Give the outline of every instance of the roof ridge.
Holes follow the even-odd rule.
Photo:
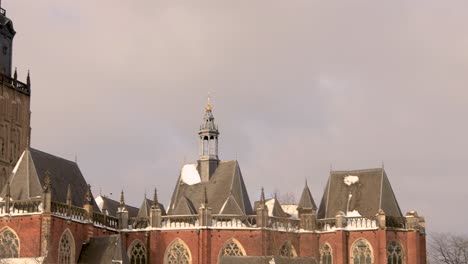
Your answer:
[[[341,173],[350,172],[348,173],[355,172],[361,172],[376,171],[380,171],[385,170],[381,167],[377,168],[371,168],[365,169],[349,170],[333,170],[332,169],[331,174],[336,173]]]

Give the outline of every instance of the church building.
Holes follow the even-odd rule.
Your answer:
[[[30,111],[31,83],[29,75],[24,83],[17,80],[16,70],[12,72],[12,43],[16,32],[5,10],[1,8],[0,17],[1,46],[0,66],[0,263],[94,263],[171,264],[225,264],[236,263],[269,264],[276,263],[319,264],[426,264],[426,246],[425,219],[414,210],[403,214],[390,184],[390,178],[383,167],[358,170],[330,171],[324,193],[318,206],[308,186],[311,182],[297,188],[303,191],[297,204],[283,204],[275,197],[266,197],[262,188],[260,197],[249,197],[239,162],[235,160],[221,160],[218,147],[220,132],[216,124],[210,99],[206,104],[198,131],[199,157],[196,162],[182,165],[180,174],[173,177],[176,184],[167,209],[160,203],[156,189],[149,200],[146,196],[138,207],[126,204],[124,190],[120,195],[120,200],[116,201],[104,196],[94,197],[91,187],[75,162],[64,159],[30,146]]]

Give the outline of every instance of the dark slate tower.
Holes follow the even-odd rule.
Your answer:
[[[219,162],[218,153],[218,140],[219,132],[214,120],[212,112],[212,107],[210,98],[208,98],[207,104],[205,108],[205,112],[202,125],[201,124],[199,132],[200,152],[200,157],[198,161],[198,168],[202,183],[203,182],[207,182],[213,174],[217,167]]]
[[[12,55],[13,39],[16,33],[13,27],[13,23],[6,15],[6,10],[0,7],[0,31],[1,35],[0,40],[0,73],[11,77],[12,65]]]

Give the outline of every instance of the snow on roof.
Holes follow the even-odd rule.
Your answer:
[[[282,208],[284,212],[292,216],[291,217],[291,218],[296,219],[298,219],[298,214],[297,207],[299,206],[295,205],[281,205]]]
[[[359,182],[359,177],[357,176],[349,175],[344,177],[344,183],[349,186],[351,186],[351,185],[356,183]]]
[[[181,174],[181,180],[185,183],[189,185],[193,185],[201,182],[201,178],[197,169],[197,164],[187,164],[183,166]]]
[[[346,216],[349,217],[362,217],[362,215],[356,210],[354,210],[350,212],[347,212]]]
[[[273,215],[273,209],[275,201],[275,199],[270,199],[266,201],[265,204],[268,210],[268,213],[271,218]]]
[[[104,202],[103,198],[100,196],[99,195],[96,199],[95,197],[95,201],[99,209],[102,211]]]

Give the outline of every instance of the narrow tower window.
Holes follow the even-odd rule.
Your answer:
[[[321,247],[320,252],[320,263],[323,264],[331,264],[333,263],[332,256],[332,250],[329,244],[327,243],[326,243]]]
[[[144,246],[140,240],[136,240],[131,244],[134,245],[130,247],[131,249],[129,253],[129,257],[130,261],[131,264],[146,264],[146,250]]]
[[[369,244],[366,240],[362,239],[359,239],[354,245],[352,249],[352,263],[355,264],[372,264],[373,262],[373,256],[371,248]]]
[[[58,263],[61,264],[70,264],[75,262],[75,245],[73,237],[69,229],[65,230],[60,239],[59,248]]]
[[[402,249],[399,243],[395,241],[392,241],[389,245],[387,249],[387,258],[388,256],[387,263],[390,264],[402,264],[403,262],[403,254]]]

